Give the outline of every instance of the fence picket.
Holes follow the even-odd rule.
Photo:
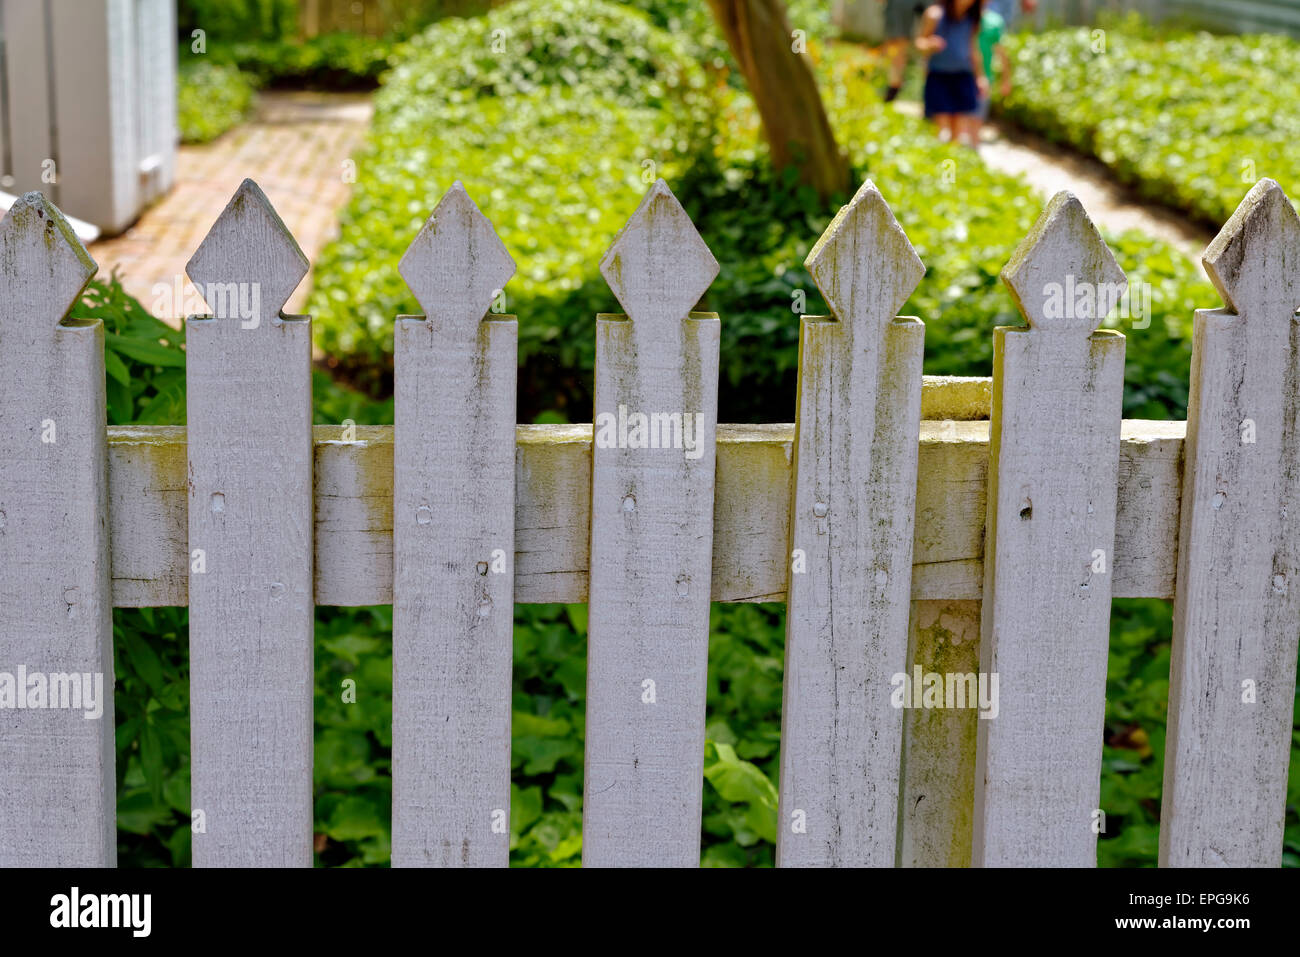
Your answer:
[[[313,647],[311,319],[281,316],[282,306],[308,270],[307,260],[259,187],[245,179],[190,261],[186,270],[216,315],[187,318],[187,392],[189,495],[192,807],[197,819],[193,841],[194,866],[312,866]]]
[[[1278,183],[1265,179],[1256,184],[1204,254],[1204,264],[1227,308],[1198,311],[1195,316],[1171,663],[1170,703],[1160,837],[1161,866],[1280,866],[1282,853],[1290,731],[1296,683],[1297,638],[1300,634],[1300,338],[1300,219]]]
[[[513,603],[589,601],[583,864],[694,867],[699,861],[710,601],[789,601],[776,839],[779,866],[1093,866],[1106,809],[1098,807],[1111,596],[1176,598],[1159,863],[1170,866],[1281,864],[1300,596],[1300,217],[1276,182],[1260,181],[1204,254],[1226,308],[1196,312],[1188,422],[1121,421],[1125,337],[1098,327],[1127,281],[1076,198],[1056,195],[1002,273],[1028,326],[995,330],[993,379],[922,380],[924,324],[896,315],[925,270],[877,189],[867,181],[808,253],[807,265],[834,316],[801,318],[797,424],[718,426],[719,316],[693,311],[719,266],[664,181],[655,182],[600,265],[625,314],[598,316],[593,425],[515,425],[517,321],[487,312],[516,266],[459,181],[443,197],[398,267],[426,315],[395,320],[395,426],[311,426],[311,319],[281,314],[309,264],[260,189],[245,180],[187,266],[214,315],[187,318],[188,426],[105,426],[104,324],[64,318],[96,268],[61,213],[37,192],[17,200],[0,230],[0,866],[114,865],[116,856],[112,608],[190,605],[193,855],[195,866],[311,866],[314,606],[393,603],[393,863],[397,866],[504,866],[509,863]]]
[[[507,866],[509,850],[511,703],[514,555],[517,324],[513,316],[488,316],[492,301],[516,268],[492,227],[458,181],[448,190],[402,260],[400,271],[426,315],[398,318],[395,337],[393,724],[393,862],[395,866]]]
[[[895,316],[924,274],[924,267],[875,186],[868,180],[841,211],[809,253],[806,264],[835,317],[803,317],[800,328],[800,360],[791,513],[790,565],[777,842],[778,866],[894,866],[903,712],[891,702],[891,677],[906,670],[924,330],[920,319]]]
[[[714,494],[719,328],[717,315],[690,312],[717,274],[717,263],[665,182],[658,180],[602,259],[601,271],[627,316],[598,316],[595,375],[595,440],[593,449],[583,863],[588,866],[697,866],[699,861]],[[681,427],[670,447],[642,447],[658,421],[650,416],[678,416]]]
[[[0,797],[0,866],[114,866],[116,859],[112,618],[108,557],[106,414],[103,323],[64,319],[97,268],[61,213],[39,193],[28,193],[13,204],[0,226],[0,673]]]
[[[1125,340],[1120,333],[1096,329],[1126,287],[1126,278],[1077,199],[1064,191],[1053,198],[1002,274],[1029,326],[996,329],[981,644],[981,670],[989,682],[998,675],[997,716],[978,721],[973,861],[976,866],[1094,866],[1115,536]]]

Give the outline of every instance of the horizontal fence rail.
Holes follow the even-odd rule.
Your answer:
[[[459,182],[444,195],[399,266],[424,315],[395,318],[395,426],[311,425],[310,319],[281,312],[309,265],[267,199],[250,180],[242,185],[188,265],[216,314],[187,319],[187,426],[106,427],[102,324],[63,319],[96,268],[59,211],[38,193],[23,196],[0,224],[0,838],[0,865],[113,865],[115,857],[112,607],[189,606],[195,866],[311,866],[314,605],[394,604],[393,863],[398,866],[505,866],[509,861],[512,629],[515,602],[588,602],[590,612],[584,813],[584,864],[693,866],[699,862],[709,602],[787,602],[777,848],[779,866],[1095,865],[1110,605],[1114,596],[1173,599],[1174,628],[1160,864],[1278,866],[1281,856],[1300,606],[1300,220],[1276,182],[1257,183],[1204,256],[1226,308],[1196,313],[1188,422],[1121,420],[1125,337],[1099,327],[1127,281],[1076,198],[1055,196],[1002,274],[1028,325],[996,330],[992,378],[922,377],[925,324],[897,314],[925,270],[878,189],[866,182],[809,253],[807,264],[833,314],[801,319],[796,424],[718,425],[719,328],[727,317],[694,311],[719,267],[666,183],[655,183],[600,265],[623,314],[599,316],[593,424],[515,424],[517,319],[488,313],[516,264]],[[1092,292],[1062,315],[1060,288]]]
[[[918,444],[917,511],[910,593],[915,600],[979,600],[983,587],[983,527],[989,451],[988,380],[926,377]],[[327,606],[364,606],[392,603],[393,426],[355,426],[355,431],[335,424],[313,426],[315,481],[315,602]],[[186,428],[176,426],[117,426],[107,429],[114,606],[119,607],[185,606],[189,568],[186,533]],[[515,603],[586,602],[589,594],[589,542],[592,424],[574,425],[518,425],[515,429]],[[788,572],[787,549],[794,424],[718,425],[711,597],[716,602],[785,601]],[[1122,422],[1114,568],[1114,596],[1170,598],[1174,595],[1181,465],[1186,426],[1182,421],[1128,420]]]

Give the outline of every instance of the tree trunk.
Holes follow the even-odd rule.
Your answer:
[[[782,0],[709,0],[710,6],[741,69],[759,111],[775,168],[797,167],[801,180],[815,189],[824,198],[836,192],[849,191],[849,164],[838,148],[810,68],[803,54],[794,51],[794,41]]]

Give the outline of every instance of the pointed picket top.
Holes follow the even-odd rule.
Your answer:
[[[1069,191],[1061,191],[1052,198],[1028,234],[1017,247],[1001,274],[1022,314],[1032,328],[1089,336],[1097,329],[1127,288],[1127,278],[1078,199]]]
[[[1256,183],[1205,251],[1202,263],[1228,309],[1237,314],[1277,313],[1280,321],[1288,322],[1300,305],[1300,218],[1280,185],[1272,179],[1265,178]]]
[[[600,271],[626,314],[635,322],[655,326],[683,320],[707,290],[719,271],[719,265],[666,182],[661,178],[652,185],[601,261]]]
[[[458,179],[445,193],[399,262],[399,272],[429,320],[472,329],[486,316],[494,299],[516,271],[516,265],[488,219],[471,199]]]
[[[259,320],[278,316],[289,297],[308,272],[309,262],[292,235],[260,188],[250,179],[245,179],[216,221],[186,266],[188,276],[214,312],[221,309],[209,294],[214,286],[247,285],[250,289],[236,294],[236,302],[258,302]]]
[[[925,267],[880,192],[871,180],[866,180],[847,206],[842,207],[805,258],[805,265],[837,320],[855,325],[865,322],[879,328],[891,322],[915,289],[925,272]]]
[[[52,331],[78,299],[98,267],[61,212],[39,192],[29,192],[15,201],[0,223],[0,333],[18,323],[30,330],[47,327]]]

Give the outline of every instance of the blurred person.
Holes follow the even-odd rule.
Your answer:
[[[1011,90],[1011,60],[1002,41],[1006,28],[1004,19],[993,7],[993,0],[986,0],[987,5],[981,14],[978,41],[988,86],[979,97],[976,114],[973,120],[972,138],[975,145],[980,142],[981,129],[989,114],[991,88],[995,79],[994,66],[995,58],[997,63],[997,71],[1000,76],[999,93],[1002,98],[1008,96]]]
[[[973,135],[977,125],[976,116],[980,97],[987,95],[989,82],[979,44],[982,0],[946,0],[929,6],[924,12],[920,34],[915,41],[918,49],[928,57],[924,96],[925,115],[938,124],[940,139],[962,141],[974,147]]]
[[[926,5],[915,0],[879,0],[885,4],[884,19],[884,41],[882,48],[889,61],[888,85],[884,98],[884,102],[891,102],[897,97],[902,85],[909,51],[915,32],[915,20]]]

